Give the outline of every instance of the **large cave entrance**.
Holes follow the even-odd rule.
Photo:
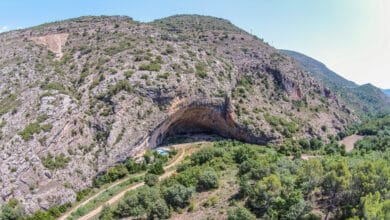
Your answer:
[[[170,114],[170,116],[155,129],[150,136],[149,145],[152,148],[156,147],[162,143],[166,138],[174,135],[193,134],[205,133],[208,134],[215,134],[224,138],[235,139],[246,142],[263,144],[267,141],[262,137],[257,137],[250,132],[247,129],[240,126],[233,120],[229,99],[209,99],[207,100],[197,100],[189,102],[186,102],[177,108],[177,110]]]

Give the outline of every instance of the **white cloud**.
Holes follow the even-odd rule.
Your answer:
[[[0,26],[0,33],[3,32],[8,31],[9,30],[9,26],[5,25],[4,26]]]

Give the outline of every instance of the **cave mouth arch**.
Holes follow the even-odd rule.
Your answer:
[[[160,124],[151,134],[149,140],[149,147],[154,148],[162,144],[165,139],[170,136],[185,134],[196,134],[200,133],[215,134],[224,138],[235,139],[241,141],[250,143],[263,144],[267,142],[266,138],[253,135],[247,128],[241,126],[234,121],[232,109],[229,99],[225,98],[226,99],[207,99],[187,101],[176,108],[174,112],[170,113],[169,117]]]

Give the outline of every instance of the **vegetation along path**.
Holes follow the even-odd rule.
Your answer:
[[[160,180],[170,177],[171,175],[175,173],[175,169],[171,170],[171,168],[175,167],[178,163],[182,161],[186,155],[191,154],[193,151],[185,149],[191,146],[194,146],[194,143],[187,143],[183,144],[173,145],[172,148],[179,150],[179,154],[167,165],[164,167],[165,173],[160,176]],[[99,214],[103,208],[103,206],[107,204],[109,205],[113,204],[118,201],[128,192],[136,189],[144,185],[144,181],[140,183],[132,184],[125,189],[120,192],[105,203],[100,205],[91,211],[80,218],[78,218],[82,220],[91,219],[95,216]],[[90,198],[83,202],[73,208],[63,216],[59,220],[64,220],[71,216],[71,213],[84,206],[104,192],[120,184],[129,179],[128,177],[122,180],[117,182],[109,187],[102,190]],[[139,177],[145,174],[138,174],[135,176],[131,176],[130,178]]]

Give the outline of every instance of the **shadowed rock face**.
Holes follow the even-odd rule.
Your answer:
[[[269,138],[254,135],[251,131],[240,126],[235,122],[229,98],[224,99],[192,100],[181,103],[181,106],[157,127],[152,133],[148,142],[149,146],[153,148],[162,143],[167,136],[179,134],[198,133],[206,132],[207,133],[214,133],[226,138],[230,138],[252,143],[263,144],[270,140]]]

